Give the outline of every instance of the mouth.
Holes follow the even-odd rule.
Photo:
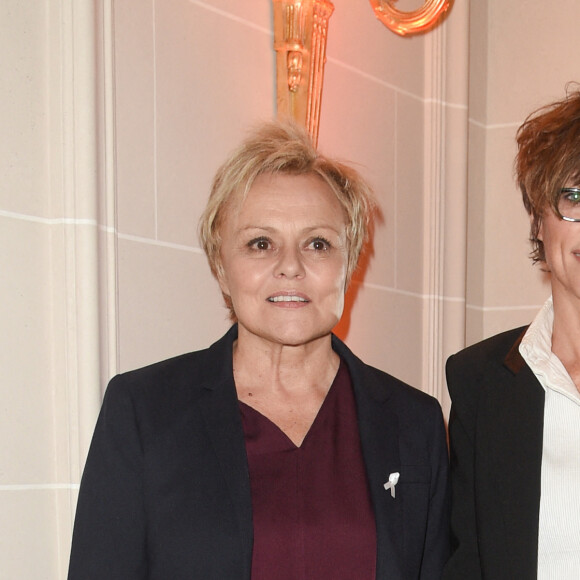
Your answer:
[[[304,296],[293,294],[289,295],[277,295],[268,297],[266,301],[273,303],[307,303],[311,301]]]

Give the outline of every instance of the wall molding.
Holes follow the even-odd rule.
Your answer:
[[[113,53],[112,30],[112,0],[51,0],[47,3],[49,51],[47,65],[49,112],[49,158],[51,219],[47,222],[51,230],[51,281],[53,309],[53,361],[55,453],[56,478],[69,493],[56,495],[59,577],[66,575],[78,485],[101,403],[104,385],[118,367],[117,326],[117,284]]]
[[[467,189],[468,78],[468,37],[469,9],[464,5],[460,11],[456,5],[453,14],[425,37],[425,125],[424,158],[425,178],[423,223],[424,227],[424,290],[426,297],[423,321],[423,389],[438,398],[446,412],[450,408],[445,379],[445,363],[447,356],[465,346],[465,283],[466,261]]]

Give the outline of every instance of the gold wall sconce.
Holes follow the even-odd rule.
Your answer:
[[[334,10],[334,5],[328,0],[272,0],[274,20],[274,48],[276,52],[276,61],[277,113],[279,117],[291,117],[307,129],[316,146],[318,137],[328,26],[329,19]],[[419,9],[409,12],[400,11],[393,7],[394,0],[369,0],[378,19],[392,31],[401,36],[423,32],[432,27],[442,14],[449,8],[450,0],[425,0],[425,4]]]
[[[402,36],[423,32],[431,28],[440,17],[449,7],[450,0],[426,0],[425,4],[416,10],[408,12],[397,10],[393,5],[393,0],[369,0],[375,14],[378,19],[393,32]]]
[[[278,116],[292,117],[307,129],[315,145],[317,144],[327,39],[328,21],[334,9],[333,4],[327,0],[273,0],[274,26],[274,48],[276,52],[277,86],[277,108]]]

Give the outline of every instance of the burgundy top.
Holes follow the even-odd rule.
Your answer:
[[[341,361],[338,373],[316,417],[301,446],[297,447],[275,424],[250,406],[240,402],[251,483],[254,535],[252,567],[252,580],[375,580],[376,552],[376,527],[361,450],[355,402],[347,366]]]

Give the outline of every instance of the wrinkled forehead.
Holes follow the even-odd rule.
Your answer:
[[[257,184],[262,185],[270,179],[275,180],[279,177],[290,180],[296,179],[296,187],[302,187],[304,178],[312,179],[325,190],[340,204],[346,221],[349,222],[350,210],[348,203],[337,184],[315,171],[300,172],[288,171],[282,171],[278,172],[264,172],[257,175],[242,185],[231,191],[224,203],[221,210],[221,221],[223,221],[227,215],[235,215],[239,213],[248,197]]]

